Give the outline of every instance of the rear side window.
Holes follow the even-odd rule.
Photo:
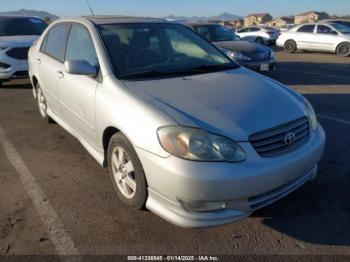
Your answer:
[[[90,36],[90,34],[86,28],[80,25],[74,24],[71,29],[70,32],[67,43],[65,60],[83,60],[94,66],[98,64],[97,57],[95,50],[94,45]]]
[[[322,34],[332,34],[332,30],[333,31],[330,27],[323,25],[318,25],[317,29],[317,33]]]
[[[66,42],[67,35],[70,25],[66,24],[59,24],[50,29],[48,33],[45,42],[46,40],[46,45],[44,53],[62,62],[64,61],[65,46]]]
[[[298,32],[311,33],[315,32],[314,31],[315,26],[313,25],[307,25],[300,27],[298,30]]]
[[[249,32],[256,32],[260,31],[260,28],[256,27],[251,27],[249,30]]]

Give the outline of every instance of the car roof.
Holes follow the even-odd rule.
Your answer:
[[[215,25],[219,25],[219,24],[211,22],[187,22],[183,24],[186,24],[184,25],[195,26],[208,26]]]
[[[31,19],[30,18],[43,20],[43,19],[37,16],[33,16],[19,15],[2,14],[1,14],[0,13],[0,18],[27,18]]]
[[[142,17],[122,16],[85,16],[81,17],[84,18],[98,25],[101,24],[107,24],[126,23],[173,23],[171,22],[163,19],[147,17]]]

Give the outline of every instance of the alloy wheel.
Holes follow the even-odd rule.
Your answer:
[[[45,98],[41,89],[42,88],[38,88],[37,91],[37,98],[39,110],[42,117],[45,118],[47,115],[47,106]]]
[[[128,199],[130,199],[134,197],[136,193],[136,188],[137,186],[133,163],[130,158],[126,151],[122,147],[118,146],[113,149],[112,154],[112,160],[111,158],[113,176],[120,192]]]

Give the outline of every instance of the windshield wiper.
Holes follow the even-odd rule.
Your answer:
[[[198,74],[210,72],[215,71],[220,71],[232,69],[235,69],[239,67],[238,65],[231,63],[227,64],[215,65],[200,65],[195,67],[176,70],[163,71],[157,70],[151,69],[153,70],[147,70],[136,72],[132,72],[118,75],[120,79],[140,79],[144,78],[163,77],[180,76],[185,75]]]
[[[218,70],[220,71],[224,70],[235,69],[239,68],[239,66],[235,64],[231,63],[229,63],[227,64],[209,65],[200,65],[193,68],[191,69],[195,70],[212,71]]]
[[[146,70],[144,71],[134,72],[122,74],[119,75],[119,78],[124,79],[131,79],[149,77],[153,77],[166,76],[174,73],[170,72],[172,71],[166,72],[168,71],[150,70]]]

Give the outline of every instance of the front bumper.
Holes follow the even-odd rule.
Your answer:
[[[10,57],[7,56],[3,51],[0,55],[0,62],[9,65],[9,67],[7,68],[0,67],[0,81],[5,81],[13,79],[23,78],[27,78],[28,76],[28,60],[24,60],[14,59]]]
[[[235,222],[250,215],[255,210],[272,203],[296,189],[315,176],[317,171],[317,164],[323,154],[325,142],[325,135],[321,126],[313,133],[310,138],[304,145],[293,151],[276,157],[266,158],[260,157],[249,143],[240,143],[246,152],[248,157],[246,161],[241,163],[212,163],[188,161],[171,156],[167,158],[162,158],[141,149],[136,149],[144,168],[149,188],[149,195],[146,206],[151,211],[168,221],[182,227],[210,227]],[[180,200],[188,202],[202,202],[225,201],[226,208],[218,211],[198,212],[189,212],[182,207]]]
[[[270,57],[269,59],[254,61],[245,62],[243,61],[238,61],[239,64],[243,66],[252,70],[261,72],[268,71],[275,71],[276,67],[276,60],[274,57]]]

